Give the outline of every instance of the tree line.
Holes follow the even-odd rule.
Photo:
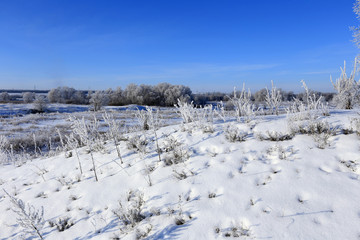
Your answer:
[[[234,93],[215,92],[197,93],[193,93],[191,89],[187,86],[181,85],[174,85],[167,83],[160,83],[156,85],[147,85],[143,84],[139,85],[133,84],[129,84],[124,90],[120,87],[113,89],[110,88],[106,90],[96,91],[89,91],[77,90],[73,88],[65,86],[54,88],[49,91],[44,95],[40,95],[34,92],[28,91],[22,92],[21,97],[4,91],[0,93],[0,102],[5,103],[12,102],[16,102],[16,99],[21,99],[20,102],[28,103],[41,102],[71,104],[90,104],[97,110],[106,105],[118,106],[132,104],[154,106],[173,106],[177,103],[177,99],[189,102],[193,101],[194,105],[203,106],[211,102],[228,101]],[[282,101],[292,101],[296,99],[303,101],[305,97],[303,93],[295,93],[291,91],[286,91],[279,89]],[[262,103],[266,101],[267,89],[264,88],[251,94],[251,100],[256,103]],[[334,93],[313,92],[314,95],[323,96],[324,101],[329,102],[333,99]]]

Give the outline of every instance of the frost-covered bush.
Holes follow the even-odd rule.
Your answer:
[[[281,91],[277,89],[274,85],[273,81],[271,81],[272,87],[270,91],[266,88],[267,94],[266,92],[266,97],[265,99],[267,107],[269,108],[272,114],[274,114],[274,112],[277,116],[279,113],[279,107],[281,106],[282,102],[282,98]]]
[[[127,148],[130,150],[135,150],[140,153],[145,154],[146,152],[146,146],[148,145],[148,141],[145,135],[135,134],[133,135],[128,137],[127,142]]]
[[[60,217],[54,221],[50,221],[48,222],[51,227],[56,227],[59,232],[65,231],[65,230],[70,228],[70,227],[74,225],[74,222],[69,218],[71,217]]]
[[[352,118],[350,122],[351,122],[351,130],[355,132],[356,132],[357,135],[360,135],[360,118]]]
[[[167,137],[163,143],[163,147],[162,148],[165,154],[164,158],[163,158],[165,165],[170,165],[177,164],[183,162],[185,162],[190,156],[189,150],[188,150],[184,147],[182,143],[178,142],[174,137],[170,136],[168,137]]]
[[[293,102],[287,109],[287,116],[288,120],[292,122],[306,120],[313,120],[321,116],[329,116],[329,108],[328,103],[324,103],[322,96],[319,96],[309,90],[305,82],[306,81],[301,80],[302,84],[305,91],[304,94],[304,102],[300,101],[300,100],[295,98]]]
[[[328,146],[330,145],[329,138],[332,136],[330,132],[324,132],[320,133],[316,133],[312,135],[313,138],[317,147],[320,149],[324,149]]]
[[[144,206],[145,202],[143,193],[139,191],[132,191],[130,190],[127,195],[125,200],[121,201],[120,199],[119,202],[119,208],[113,210],[114,215],[117,217],[120,222],[120,229],[123,233],[127,233],[128,231],[133,229],[136,225],[144,219],[145,219],[145,215],[142,213]]]
[[[1,92],[0,95],[0,102],[4,102],[5,103],[10,101],[10,95],[6,92]]]
[[[120,145],[120,141],[122,138],[122,134],[120,130],[122,128],[122,124],[118,121],[115,120],[114,114],[105,112],[103,115],[103,118],[108,127],[108,131],[107,132],[108,138],[113,140],[117,153],[118,156],[121,162],[122,164],[123,162],[119,145]]]
[[[225,135],[225,137],[228,141],[233,142],[242,142],[246,140],[246,139],[249,135],[248,133],[238,128],[236,125],[230,124],[231,125],[227,125],[224,131]]]
[[[334,102],[336,103],[339,108],[348,109],[352,109],[355,105],[359,104],[360,98],[360,82],[355,80],[357,59],[355,59],[354,66],[354,68],[350,75],[351,76],[347,76],[346,71],[346,65],[344,61],[344,68],[341,68],[341,73],[339,78],[334,82],[331,80],[333,86],[337,93],[334,98]]]
[[[196,109],[191,101],[191,103],[190,103],[183,101],[182,102],[179,98],[178,101],[176,105],[175,106],[176,108],[183,120],[183,123],[188,123],[193,122],[197,119],[195,119],[196,113]]]
[[[9,143],[6,137],[2,135],[0,135],[0,163],[6,163],[8,160],[8,152],[7,148],[9,147]]]
[[[89,102],[92,106],[94,111],[98,111],[99,110],[104,106],[106,106],[109,102],[109,97],[106,92],[102,91],[96,91],[90,95],[90,99]]]
[[[259,133],[256,134],[256,136],[259,140],[264,141],[262,140],[273,141],[282,141],[291,140],[294,136],[294,134],[292,133],[287,133],[276,131],[272,130],[274,131],[266,131],[265,134]]]
[[[28,203],[27,208],[25,204],[22,200],[10,195],[9,193],[4,190],[4,191],[9,198],[13,206],[12,210],[17,214],[18,218],[17,217],[17,222],[23,229],[26,233],[37,236],[41,239],[43,239],[43,237],[41,233],[41,231],[45,223],[44,216],[44,208],[42,207],[41,206],[41,210],[34,209],[36,208]]]
[[[35,93],[33,92],[26,92],[22,93],[23,102],[26,103],[32,103],[35,99]]]
[[[243,85],[243,88],[241,92],[240,91],[238,96],[235,87],[233,96],[229,99],[234,107],[236,119],[240,122],[243,120],[247,122],[249,122],[255,117],[255,113],[256,109],[254,105],[251,101],[251,93],[249,89],[247,93],[245,90],[245,85]]]
[[[98,181],[98,177],[97,177],[95,161],[93,156],[93,152],[96,150],[100,150],[104,148],[98,131],[98,121],[94,115],[94,119],[95,120],[86,122],[84,118],[80,119],[72,117],[70,117],[70,121],[72,122],[72,126],[71,127],[75,136],[78,136],[83,145],[87,146],[92,160],[93,169],[95,177],[95,180]]]
[[[34,102],[33,100],[33,105],[34,109],[40,112],[44,112],[47,108],[48,104],[48,101],[46,97],[41,95],[36,95],[35,98]]]

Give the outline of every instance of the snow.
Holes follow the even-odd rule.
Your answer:
[[[190,155],[189,159],[181,163],[168,166],[158,160],[155,142],[150,140],[145,156],[127,148],[124,140],[120,146],[124,163],[121,168],[115,161],[119,162],[114,144],[110,141],[106,143],[104,151],[94,153],[99,180],[95,181],[90,157],[85,148],[78,149],[85,173],[80,177],[76,156],[65,158],[65,153],[49,158],[41,158],[30,161],[21,166],[6,165],[0,167],[0,188],[4,189],[10,194],[37,208],[44,207],[46,223],[41,231],[45,239],[109,239],[117,237],[124,239],[135,239],[136,232],[143,232],[151,228],[145,239],[218,239],[239,237],[241,239],[360,239],[360,158],[359,137],[354,133],[345,135],[338,131],[336,135],[329,138],[330,144],[323,149],[317,148],[312,135],[297,134],[290,140],[276,142],[257,139],[256,134],[268,131],[288,133],[286,115],[278,116],[258,116],[250,124],[231,122],[223,123],[219,121],[214,124],[215,132],[206,134],[199,128],[188,126],[189,131],[181,131],[185,128],[180,125],[167,126],[158,130],[159,144],[163,146],[168,136],[173,136]],[[125,233],[119,231],[123,227],[113,211],[119,208],[119,202],[128,203],[126,197],[129,190],[143,192],[145,202],[141,213],[147,217]],[[32,239],[17,223],[17,215],[13,212],[9,197],[1,190],[0,195],[0,239],[19,239],[23,236]],[[350,127],[350,119],[357,116],[357,111],[333,111],[330,116],[322,118],[333,126]],[[230,123],[251,134],[242,142],[229,142],[225,137],[225,129]],[[61,217],[68,217],[75,224],[61,233],[47,222],[54,221]],[[187,178],[179,180],[174,171],[187,174]],[[182,225],[176,225],[176,219],[180,215],[186,222]],[[150,175],[152,185],[149,187],[147,169],[154,168]],[[155,139],[151,130],[145,133],[149,140]],[[162,159],[166,158],[166,153],[162,153]],[[159,211],[159,214],[150,214]]]

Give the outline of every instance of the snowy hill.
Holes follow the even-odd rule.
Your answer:
[[[125,135],[119,146],[122,157],[123,165],[118,157],[114,142],[108,141],[93,153],[98,179],[95,180],[91,156],[86,146],[77,150],[82,165],[83,175],[79,171],[78,159],[74,150],[53,157],[35,159],[20,166],[8,165],[0,166],[0,188],[5,190],[0,192],[0,239],[35,239],[39,236],[29,227],[22,227],[19,222],[25,215],[15,213],[20,209],[13,204],[20,199],[33,207],[31,211],[44,209],[44,216],[40,217],[39,232],[44,239],[216,239],[230,238],[251,239],[360,239],[360,140],[353,120],[358,116],[355,111],[332,111],[331,115],[314,120],[298,120],[284,116],[258,116],[248,123],[239,123],[234,120],[217,121],[208,128],[202,128],[193,123],[163,127],[157,130],[158,143],[162,151],[159,158],[152,130]]]

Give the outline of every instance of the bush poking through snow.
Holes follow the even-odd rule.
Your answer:
[[[282,102],[282,98],[281,91],[277,89],[274,85],[273,81],[271,81],[271,85],[272,85],[271,91],[270,91],[266,88],[267,93],[265,98],[266,104],[270,110],[272,115],[273,114],[275,113],[277,116],[279,113],[279,107],[281,106]]]
[[[65,231],[65,230],[70,228],[70,227],[74,225],[73,221],[71,221],[70,217],[63,217],[65,218],[60,217],[54,221],[50,221],[48,222],[51,227],[56,227],[59,232]]]
[[[95,162],[93,155],[93,151],[99,147],[98,145],[103,145],[98,142],[100,142],[98,130],[98,121],[94,115],[94,120],[90,122],[86,123],[84,117],[81,119],[74,118],[70,118],[70,122],[71,120],[73,124],[72,127],[73,133],[79,137],[82,143],[88,147],[92,162],[94,174],[95,176],[95,180],[98,181]]]
[[[190,158],[190,156],[189,151],[182,146],[177,146],[171,151],[166,154],[165,155],[163,159],[165,165],[169,166],[174,164],[183,163]]]
[[[138,191],[129,191],[126,198],[126,201],[119,201],[119,208],[113,210],[113,212],[120,222],[120,228],[121,232],[126,233],[130,230],[132,230],[138,223],[142,221],[146,217],[140,212],[142,212],[144,203],[145,203],[144,199],[144,195],[142,192]]]
[[[337,105],[340,108],[347,109],[351,109],[356,105],[359,103],[360,97],[360,83],[355,80],[357,59],[355,59],[354,66],[354,68],[349,77],[347,76],[346,71],[346,64],[344,61],[344,68],[341,68],[341,74],[339,78],[334,83],[331,78],[331,81],[333,85],[333,86],[337,93],[335,96],[334,101]]]
[[[282,141],[291,140],[294,136],[294,134],[285,133],[274,131],[266,131],[266,133],[265,134],[257,133],[256,136],[260,141],[266,140],[269,141],[277,141],[275,142]]]
[[[130,150],[134,150],[138,152],[138,153],[145,154],[146,152],[146,146],[148,145],[148,141],[144,135],[135,134],[135,135],[130,136],[127,140],[127,148]]]
[[[179,98],[178,101],[175,105],[176,108],[183,120],[183,123],[189,123],[195,121],[196,111],[196,110],[192,102],[190,104],[184,101],[181,101]]]
[[[108,126],[108,132],[107,132],[109,139],[112,139],[114,143],[117,153],[118,156],[120,160],[121,164],[123,164],[123,160],[121,154],[120,147],[119,147],[122,136],[120,130],[122,126],[122,124],[118,121],[116,121],[114,115],[110,113],[105,112],[103,115],[103,118],[105,122]]]
[[[42,229],[45,223],[44,218],[44,209],[42,206],[40,210],[35,209],[35,207],[29,204],[27,205],[27,209],[25,204],[22,200],[10,195],[9,193],[4,190],[4,191],[9,198],[13,206],[12,210],[17,214],[18,218],[17,217],[17,222],[24,230],[26,232],[33,235],[37,235],[40,239],[44,239],[41,233],[41,229]]]
[[[233,96],[230,100],[234,107],[236,117],[238,122],[240,122],[243,120],[246,122],[250,122],[255,116],[255,109],[256,111],[254,104],[251,103],[251,94],[250,89],[247,93],[245,89],[245,83],[242,90],[239,94],[239,96],[237,96],[236,90],[234,87],[234,92]]]
[[[227,125],[225,129],[225,137],[228,141],[233,142],[242,142],[246,140],[246,139],[249,135],[247,132],[243,131],[236,126],[234,125]]]
[[[328,132],[324,132],[320,133],[316,133],[313,135],[312,136],[315,142],[317,147],[320,149],[324,149],[328,146],[330,145],[329,139],[331,136],[332,135]]]

